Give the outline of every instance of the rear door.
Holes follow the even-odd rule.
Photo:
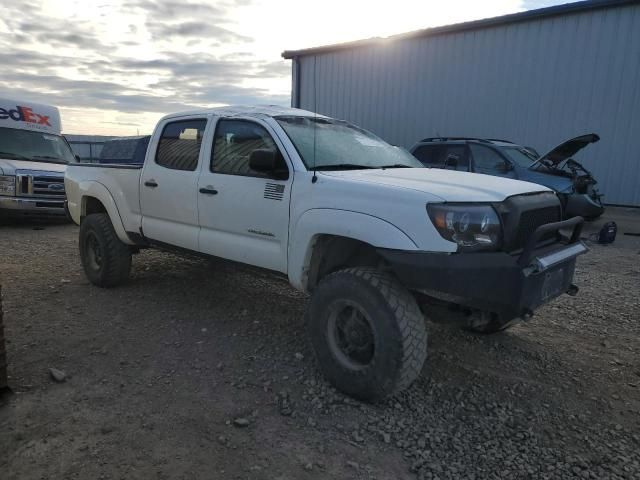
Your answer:
[[[282,144],[269,126],[253,119],[221,118],[216,124],[210,160],[202,166],[198,184],[198,202],[200,229],[200,251],[213,255],[286,273],[290,196],[294,173]],[[251,169],[249,163],[252,152],[258,150],[269,150],[277,153],[280,164],[280,174],[276,178]]]
[[[197,186],[203,138],[208,119],[201,117],[166,120],[158,139],[154,138],[149,154],[154,156],[146,160],[141,179],[140,194],[143,233],[147,238],[160,242],[196,251],[198,250],[198,230],[199,232]]]

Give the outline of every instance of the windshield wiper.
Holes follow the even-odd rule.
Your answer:
[[[31,161],[33,159],[20,154],[9,152],[0,151],[0,155],[8,155],[16,159]]]
[[[342,163],[341,164],[323,165],[316,166],[308,169],[312,171],[331,170],[346,170],[369,169],[375,168],[375,167],[358,164]]]
[[[379,168],[383,169],[394,168],[418,168],[411,165],[403,164],[391,164],[389,165],[384,165],[377,168]]]
[[[63,163],[67,165],[68,161],[62,158],[48,155],[34,155],[33,157],[34,161],[36,159],[40,159],[44,160],[51,161],[51,163]]]

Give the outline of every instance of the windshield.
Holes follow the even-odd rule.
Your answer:
[[[74,162],[75,158],[69,146],[66,141],[62,136],[41,132],[8,128],[0,128],[0,157],[13,159],[35,161],[53,163],[65,163]]]
[[[291,140],[308,169],[315,170],[384,168],[424,167],[421,163],[406,151],[388,144],[371,133],[343,121],[323,118],[292,116],[280,116],[275,118]]]
[[[520,147],[502,147],[502,152],[506,154],[511,161],[520,166],[526,168],[530,167],[537,159],[532,153]]]

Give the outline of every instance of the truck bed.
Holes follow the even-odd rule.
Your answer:
[[[73,221],[78,224],[83,213],[83,206],[80,199],[82,195],[91,195],[91,192],[96,192],[96,198],[102,198],[108,197],[113,199],[113,205],[106,205],[107,209],[114,208],[121,220],[124,231],[131,232],[138,232],[141,224],[139,193],[142,165],[118,164],[111,164],[107,165],[86,163],[70,164],[65,173],[65,188],[67,193],[68,209]],[[109,196],[99,195],[100,191],[105,194],[108,190]]]

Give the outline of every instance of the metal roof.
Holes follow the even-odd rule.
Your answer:
[[[502,25],[529,21],[593,10],[611,8],[629,4],[640,3],[640,0],[587,0],[532,10],[490,18],[424,29],[386,37],[377,37],[349,42],[296,50],[286,50],[281,54],[283,58],[290,59],[300,56],[313,55],[356,48],[379,45],[401,40],[482,29]]]

